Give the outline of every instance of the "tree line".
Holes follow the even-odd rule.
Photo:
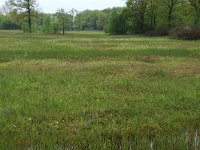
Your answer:
[[[126,0],[126,7],[110,8],[102,10],[87,10],[80,12],[74,9],[72,9],[68,12],[63,9],[58,9],[56,13],[49,14],[41,12],[37,9],[38,4],[37,4],[36,0],[8,0],[2,7],[0,13],[0,29],[21,29],[27,32],[33,32],[56,33],[62,32],[62,34],[65,34],[65,30],[80,30],[93,30],[104,31],[108,33],[117,34],[136,33],[140,34],[156,31],[161,34],[168,30],[172,28],[179,27],[184,27],[188,26],[196,28],[200,28],[200,0]]]
[[[114,8],[112,9],[110,8],[102,10],[87,10],[79,12],[79,11],[75,9],[71,9],[70,11],[67,11],[63,9],[59,9],[54,13],[46,13],[40,12],[37,6],[38,6],[36,0],[7,0],[0,10],[0,29],[7,29],[7,30],[11,29],[15,30],[16,29],[21,29],[25,32],[29,32],[30,33],[35,32],[54,33],[58,33],[62,32],[64,35],[66,30],[71,30],[69,31],[77,30],[81,31],[82,30],[95,30],[102,31],[105,29],[109,22],[109,16],[111,12]]]
[[[126,3],[126,7],[120,12],[113,13],[111,19],[111,27],[115,27],[110,31],[113,33],[128,33],[126,32],[135,33],[145,33],[145,32],[158,30],[163,31],[168,30],[172,28],[179,27],[186,27],[184,26],[197,27],[197,29],[200,25],[200,0],[128,0]],[[119,28],[117,30],[116,27],[117,27]]]

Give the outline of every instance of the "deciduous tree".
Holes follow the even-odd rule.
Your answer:
[[[188,0],[191,6],[194,8],[196,16],[195,14],[195,24],[196,26],[199,22],[200,24],[200,0]]]
[[[9,0],[10,4],[15,7],[18,11],[24,14],[24,16],[27,16],[28,17],[28,21],[29,33],[33,32],[32,31],[32,13],[34,12],[37,5],[36,0]]]
[[[72,27],[70,27],[73,32],[74,26],[74,21],[75,17],[78,13],[78,10],[74,9],[73,7],[69,12],[70,20],[70,26]]]
[[[129,11],[133,17],[133,19],[136,24],[138,32],[143,33],[145,30],[144,25],[145,27],[145,15],[148,3],[148,0],[128,0],[127,3],[127,7]]]
[[[64,9],[58,9],[56,13],[57,18],[60,26],[61,26],[63,35],[65,34],[65,30],[68,22],[69,20],[69,16],[67,12],[66,13]]]
[[[168,24],[168,28],[171,28],[172,26],[172,22],[173,14],[178,10],[176,9],[180,6],[181,2],[180,0],[162,0],[163,6],[167,11],[167,16]]]

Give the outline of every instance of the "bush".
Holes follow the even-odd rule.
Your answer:
[[[168,30],[166,29],[155,29],[157,30],[147,31],[146,30],[145,35],[148,36],[168,36],[169,34]]]
[[[178,39],[189,40],[196,40],[200,39],[200,28],[183,27],[182,27],[177,27],[179,28],[175,28],[170,31],[170,34],[173,36],[177,37]]]

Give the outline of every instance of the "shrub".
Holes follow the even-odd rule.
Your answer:
[[[169,34],[168,30],[163,28],[164,29],[159,29],[148,31],[145,32],[145,35],[148,36],[168,36]]]
[[[175,28],[170,31],[170,35],[177,37],[178,39],[189,40],[196,40],[200,39],[200,28],[183,27],[178,27],[176,28]]]

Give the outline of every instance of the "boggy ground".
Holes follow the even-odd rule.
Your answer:
[[[109,149],[149,149],[149,147],[153,147],[157,149],[175,149],[198,148],[200,123],[200,41],[184,41],[172,39],[168,37],[158,37],[154,38],[150,37],[134,36],[115,36],[109,35],[99,32],[68,32],[65,36],[57,35],[33,34],[31,35],[22,33],[18,31],[0,31],[0,138],[0,149],[40,148],[55,149],[100,149],[104,148]]]

